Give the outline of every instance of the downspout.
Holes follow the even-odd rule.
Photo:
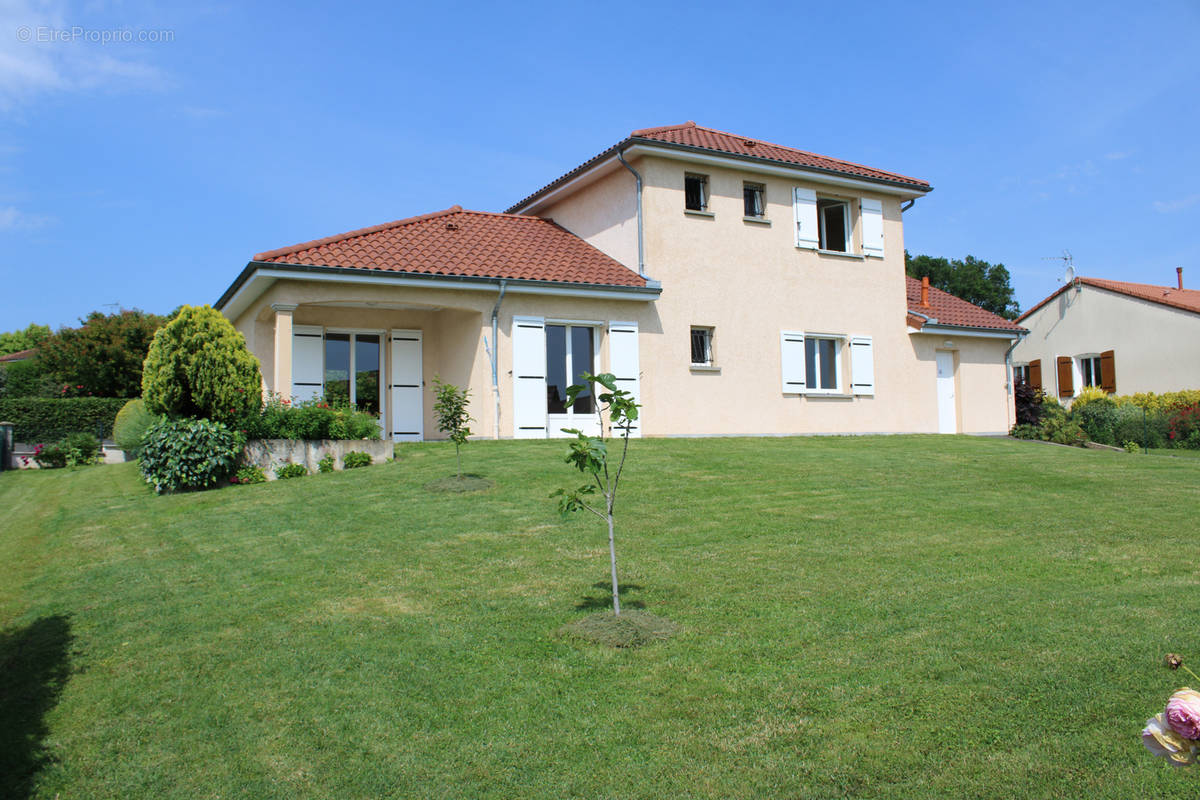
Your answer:
[[[499,420],[500,414],[500,397],[498,383],[498,313],[506,291],[506,280],[501,279],[499,283],[499,293],[491,315],[492,344],[490,356],[493,400],[494,400],[493,427],[493,439],[499,440],[500,436]]]
[[[638,272],[640,276],[645,277],[644,248],[643,210],[642,200],[643,188],[642,176],[623,158],[623,149],[618,149],[616,154],[620,163],[633,174],[636,180],[637,233],[638,241]]]
[[[912,208],[916,201],[915,197],[909,200],[906,204],[902,204],[900,209],[902,213]]]
[[[1012,340],[1005,353],[1006,381],[1006,420],[1011,419],[1015,422],[1015,412],[1013,408],[1011,399],[1014,392],[1013,379],[1012,354],[1015,348],[1025,337],[1025,335],[1018,335],[1018,337]]]

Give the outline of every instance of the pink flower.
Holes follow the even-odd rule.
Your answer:
[[[1196,760],[1195,744],[1182,738],[1166,724],[1163,714],[1159,714],[1149,720],[1142,733],[1142,741],[1144,745],[1152,754],[1165,758],[1174,766],[1188,766]]]
[[[1179,735],[1187,739],[1200,739],[1200,693],[1187,688],[1183,688],[1172,695],[1166,706],[1165,719],[1172,730]]]

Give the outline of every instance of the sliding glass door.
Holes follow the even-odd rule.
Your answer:
[[[346,405],[379,418],[382,429],[382,387],[380,378],[382,370],[382,336],[376,333],[338,332],[327,331],[325,335],[325,368],[324,377],[325,397],[331,404]]]

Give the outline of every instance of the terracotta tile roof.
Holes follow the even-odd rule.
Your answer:
[[[700,126],[689,120],[682,124],[634,130],[629,138],[647,140],[769,160],[869,179],[909,185],[922,191],[931,189],[928,182],[914,178],[816,154],[752,138]]]
[[[908,309],[908,323],[918,329],[928,322],[913,315],[923,315],[934,319],[941,325],[1009,331],[1016,333],[1027,330],[1017,324],[947,292],[933,287],[929,289],[929,307],[921,307],[920,302],[922,285],[920,280],[906,275],[906,289]]]
[[[470,211],[454,205],[451,209],[388,223],[257,254],[253,261],[408,273],[643,287],[647,284],[643,277],[548,219],[531,216]]]
[[[1083,277],[1077,277],[1076,282],[1081,284],[1196,313],[1200,313],[1200,290],[1180,289],[1174,287]],[[1018,322],[1022,321],[1066,290],[1070,285],[1065,285],[1034,306],[1019,317]]]
[[[748,137],[699,126],[692,121],[681,124],[635,130],[625,139],[532,193],[508,209],[512,212],[522,208],[547,191],[562,184],[596,164],[610,157],[621,148],[638,142],[681,148],[692,148],[827,172],[907,187],[920,192],[930,191],[932,187],[925,181]]]
[[[0,363],[14,362],[19,361],[26,360],[33,357],[36,353],[38,349],[34,348],[14,352],[0,357]]]

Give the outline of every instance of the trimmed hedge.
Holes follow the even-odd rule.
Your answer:
[[[72,433],[87,433],[104,438],[111,438],[115,417],[129,399],[84,397],[72,398],[29,398],[0,399],[0,420],[14,423],[14,441],[31,444],[57,441]]]

